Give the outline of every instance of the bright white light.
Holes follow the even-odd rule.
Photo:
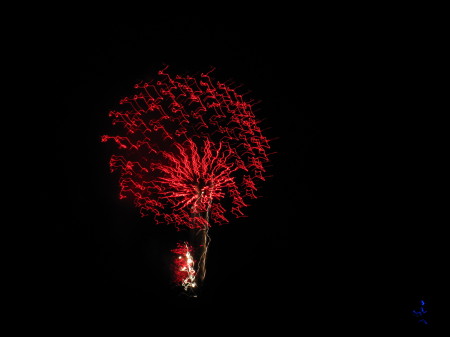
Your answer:
[[[196,273],[194,267],[194,261],[189,251],[189,247],[186,243],[186,252],[185,257],[187,265],[181,268],[180,270],[183,271],[187,271],[187,275],[185,279],[182,282],[182,286],[183,286],[186,291],[190,288],[195,288],[196,286],[195,280],[196,276]],[[181,258],[181,256],[178,257]]]

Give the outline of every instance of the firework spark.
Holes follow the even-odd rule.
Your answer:
[[[186,242],[181,244],[179,243],[176,249],[173,249],[172,252],[176,254],[174,271],[175,283],[179,284],[183,287],[185,291],[190,293],[197,287],[196,278],[196,272],[194,266],[195,262],[192,253],[192,247]]]

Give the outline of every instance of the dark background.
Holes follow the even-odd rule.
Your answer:
[[[343,326],[421,328],[411,313],[422,297],[433,307],[428,320],[438,321],[443,281],[442,267],[444,244],[441,215],[443,204],[439,196],[442,130],[439,99],[443,91],[439,83],[440,20],[401,11],[387,11],[378,16],[364,10],[358,15],[336,15],[333,10],[307,10],[287,16],[231,15],[170,15],[165,12],[154,12],[144,19],[103,15],[67,17],[61,15],[43,23],[34,39],[33,53],[41,56],[36,90],[44,89],[37,106],[41,110],[36,120],[39,138],[37,194],[38,216],[44,225],[45,238],[40,242],[33,294],[39,298],[39,310],[58,321],[74,319],[79,323],[136,316],[151,325],[174,320],[179,315],[226,329],[239,323],[252,330],[273,327],[279,332],[312,327]],[[215,66],[214,78],[242,83],[260,103],[257,112],[274,151],[267,181],[260,187],[260,197],[247,210],[248,217],[212,229],[206,283],[198,299],[185,298],[170,284],[168,267],[175,244],[183,234],[163,225],[156,225],[151,217],[142,218],[129,200],[118,200],[117,176],[109,174],[108,160],[114,148],[100,141],[101,135],[116,133],[107,115],[121,97],[133,94],[134,83],[152,78],[167,63],[171,73],[203,72]]]

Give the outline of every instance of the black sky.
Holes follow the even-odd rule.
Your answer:
[[[39,175],[38,192],[41,216],[48,231],[43,245],[44,257],[38,273],[37,293],[62,317],[83,313],[79,318],[121,315],[139,315],[156,318],[155,313],[198,312],[234,323],[242,321],[284,329],[295,326],[302,328],[324,322],[351,326],[356,321],[376,325],[414,326],[410,313],[420,295],[436,302],[441,289],[440,256],[444,253],[439,215],[442,203],[434,190],[439,170],[438,145],[444,134],[431,114],[439,108],[435,98],[441,90],[434,79],[437,42],[418,20],[399,20],[397,16],[348,18],[314,14],[275,20],[264,17],[222,17],[155,15],[144,21],[103,17],[65,20],[62,16],[46,25],[33,52],[44,54],[45,93],[39,104],[43,112],[38,119],[41,146]],[[273,154],[269,177],[260,190],[262,196],[247,209],[248,217],[211,230],[211,247],[207,265],[207,281],[201,298],[195,301],[182,298],[168,285],[170,250],[183,234],[167,226],[155,225],[151,217],[142,218],[129,201],[118,200],[117,177],[109,173],[108,161],[113,148],[100,142],[101,135],[115,132],[107,115],[120,98],[131,94],[134,83],[153,77],[166,63],[174,73],[202,72],[214,66],[216,79],[241,82],[256,100],[261,100],[257,113],[272,143]],[[245,317],[251,313],[259,317],[254,323]]]

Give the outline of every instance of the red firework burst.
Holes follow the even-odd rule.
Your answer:
[[[121,126],[122,134],[114,136],[103,135],[102,141],[114,140],[120,152],[111,156],[110,164],[111,172],[119,171],[120,198],[132,197],[142,216],[153,213],[157,223],[173,224],[178,228],[189,228],[203,231],[199,245],[206,249],[208,241],[206,231],[211,223],[220,224],[228,222],[230,214],[236,217],[244,216],[243,208],[248,206],[247,200],[257,198],[258,181],[264,180],[268,158],[267,151],[270,147],[267,139],[262,133],[252,109],[255,102],[244,100],[244,95],[238,93],[232,84],[213,80],[210,75],[213,70],[199,75],[172,76],[165,72],[167,67],[158,73],[160,79],[135,84],[136,94],[131,97],[125,97],[119,103],[126,107],[120,111],[111,111],[109,115],[113,118],[113,124]],[[220,202],[229,199],[229,210]]]

